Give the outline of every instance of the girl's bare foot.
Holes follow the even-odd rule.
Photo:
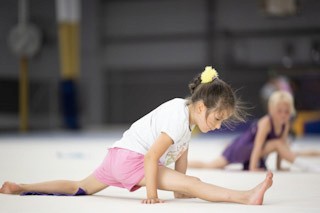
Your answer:
[[[249,196],[249,200],[248,204],[253,205],[262,205],[265,192],[272,186],[273,180],[272,181],[273,176],[272,172],[269,171],[266,176],[265,180],[253,189],[252,189],[250,194]]]
[[[17,184],[12,182],[5,182],[0,189],[0,193],[7,194],[20,194],[22,191],[21,186]]]

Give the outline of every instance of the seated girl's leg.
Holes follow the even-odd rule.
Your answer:
[[[290,162],[291,163],[293,163],[296,157],[295,153],[291,151],[289,146],[285,143],[284,143],[280,140],[272,140],[268,142],[267,142],[262,151],[262,157],[266,156],[272,152],[274,152],[274,151],[278,153],[282,159],[284,159]]]
[[[0,189],[0,193],[9,194],[21,194],[27,192],[35,192],[52,194],[65,194],[72,195],[78,192],[79,188],[81,188],[88,194],[93,194],[109,186],[100,182],[92,175],[91,175],[84,179],[80,181],[60,180],[44,182],[40,183],[28,184],[18,184],[11,182],[5,182]]]
[[[199,198],[205,200],[215,202],[227,202],[247,204],[256,205],[261,205],[263,202],[264,195],[267,189],[271,187],[272,183],[273,174],[270,172],[267,173],[265,180],[258,185],[252,189],[245,191],[241,191],[229,189],[206,183],[201,181],[197,177],[188,176],[166,167],[160,165],[159,169],[158,188],[162,190],[172,191],[177,192]],[[145,178],[138,184],[141,186],[145,186]]]
[[[214,159],[214,160],[209,162],[197,161],[192,161],[188,162],[188,167],[191,168],[203,168],[218,169],[222,169],[229,164],[225,157],[223,156],[219,156],[218,158]]]
[[[316,150],[304,150],[300,151],[296,151],[293,153],[297,156],[308,157],[320,157],[320,151]]]

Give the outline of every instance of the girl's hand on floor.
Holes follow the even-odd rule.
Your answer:
[[[141,201],[142,204],[153,204],[160,203],[164,203],[164,201],[159,199],[160,198],[148,198]]]

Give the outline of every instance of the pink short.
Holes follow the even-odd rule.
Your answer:
[[[110,148],[108,153],[101,165],[94,171],[93,175],[101,182],[106,184],[110,186],[114,186],[118,187],[125,188],[132,192],[140,188],[141,187],[136,185],[144,178],[144,155],[126,149],[118,148]]]

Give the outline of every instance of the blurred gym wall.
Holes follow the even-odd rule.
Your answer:
[[[91,0],[82,2],[81,35],[81,66],[79,80],[79,104],[80,122],[82,127],[100,126],[131,123],[165,101],[175,97],[186,97],[189,93],[187,85],[193,76],[202,71],[206,65],[211,65],[219,71],[221,78],[230,83],[235,89],[239,89],[238,94],[252,107],[251,114],[256,117],[264,113],[260,98],[260,89],[267,80],[270,70],[289,77],[297,87],[306,92],[298,93],[300,109],[312,110],[320,108],[319,103],[313,96],[318,96],[320,81],[319,53],[320,35],[320,2],[315,0],[286,1],[288,5],[293,2],[296,7],[287,14],[279,12],[275,14],[268,13],[268,1],[242,0],[236,3],[231,0],[129,0]],[[55,2],[48,0],[30,0],[30,20],[42,30],[42,45],[40,51],[29,60],[29,79],[30,83],[29,106],[30,116],[29,121],[31,129],[55,129],[63,127],[58,92],[60,73],[56,12]],[[19,67],[18,58],[8,47],[8,34],[18,21],[18,1],[2,0],[0,10],[0,95],[1,99],[0,110],[0,129],[4,131],[17,129],[19,121],[18,112],[17,88]],[[314,85],[309,88],[303,84]],[[309,99],[305,100],[306,95]]]

